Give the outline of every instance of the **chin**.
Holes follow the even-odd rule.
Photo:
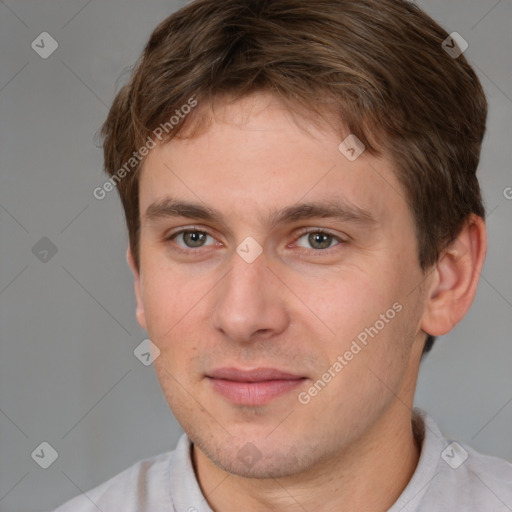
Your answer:
[[[217,438],[189,435],[196,448],[200,449],[217,467],[226,472],[245,478],[267,479],[288,477],[309,469],[318,457],[315,453],[320,447],[314,447],[305,443],[298,444],[290,440],[277,439],[271,442],[262,435],[258,440],[251,436],[242,436]],[[301,452],[296,451],[299,445],[303,451]],[[251,438],[256,440],[251,443]]]
[[[240,457],[240,452],[244,450],[244,446],[241,449],[232,453],[215,454],[215,458],[207,454],[214,464],[226,472],[245,478],[267,479],[274,478],[281,478],[291,476],[300,471],[300,464],[296,456],[291,454],[291,450],[286,454],[273,451],[271,455],[259,451],[257,456],[252,461],[246,457]]]

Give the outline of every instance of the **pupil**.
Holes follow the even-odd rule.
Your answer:
[[[330,246],[331,239],[331,235],[326,234],[322,233],[311,233],[308,238],[309,238],[309,242],[313,247],[322,249],[327,248]]]

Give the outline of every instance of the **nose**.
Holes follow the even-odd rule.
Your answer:
[[[245,261],[235,253],[231,270],[216,288],[217,293],[216,302],[211,318],[214,328],[230,339],[239,343],[243,343],[270,338],[285,331],[290,322],[289,312],[285,300],[285,286],[273,274],[267,266],[266,259],[263,254],[250,264]]]

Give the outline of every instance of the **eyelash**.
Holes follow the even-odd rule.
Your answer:
[[[338,246],[348,242],[328,231],[321,228],[305,228],[300,230],[298,235],[293,243],[295,244],[301,238],[306,235],[313,234],[311,233],[325,235],[332,237],[333,241],[337,242],[337,243],[325,249],[307,249],[299,246],[299,252],[308,252],[312,251],[318,254],[330,254],[331,250],[335,249]]]
[[[318,249],[298,247],[298,251],[301,253],[311,253],[311,251],[321,254],[325,254],[330,253],[332,249],[347,242],[348,241],[341,238],[326,230],[319,228],[303,228],[299,233],[294,240],[293,244],[297,243],[298,240],[304,236],[312,233],[326,235],[332,237],[333,241],[336,241],[337,243],[325,249]],[[216,238],[205,230],[198,229],[194,227],[190,227],[188,228],[184,228],[165,237],[165,242],[173,242],[175,238],[182,234],[191,232],[196,233],[200,233]],[[188,255],[197,254],[199,249],[203,249],[203,246],[196,248],[185,248],[177,244],[172,249],[184,254]],[[286,246],[289,247],[291,243]]]

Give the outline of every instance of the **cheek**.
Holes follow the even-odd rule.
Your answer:
[[[211,307],[209,291],[212,285],[207,277],[195,278],[164,265],[154,266],[146,275],[146,279],[141,282],[141,290],[143,298],[148,333],[150,338],[160,350],[160,356],[155,362],[155,367],[166,370],[178,378],[182,375],[180,383],[185,373],[187,380],[194,378],[194,370],[198,364],[199,355],[203,353],[206,347],[206,341],[212,337],[207,331],[210,324]]]
[[[390,307],[393,302],[390,298],[393,294],[375,278],[360,270],[352,268],[325,279],[306,280],[302,279],[299,293],[305,304],[320,322],[331,331],[333,344],[342,345],[355,336],[371,323],[378,319],[380,314]]]
[[[381,269],[370,274],[355,268],[325,283],[321,293],[318,288],[303,282],[303,292],[316,316],[332,334],[323,338],[326,344],[322,347],[331,362],[336,361],[337,357],[346,353],[351,366],[359,366],[381,368],[387,373],[389,369],[404,365],[418,321],[418,312],[404,280],[393,268]]]
[[[147,267],[147,271],[141,282],[141,291],[148,331],[155,339],[161,343],[170,336],[187,318],[193,311],[195,306],[204,294],[200,283],[193,279],[188,279],[171,269],[159,266],[152,269]]]

